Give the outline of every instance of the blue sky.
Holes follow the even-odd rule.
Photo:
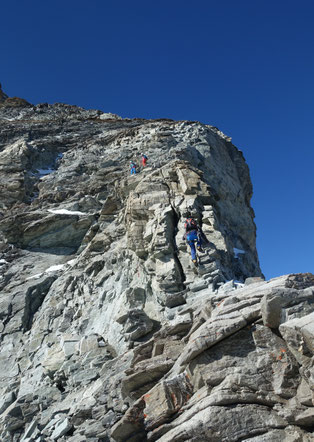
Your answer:
[[[6,93],[11,96],[20,96],[35,104],[42,102],[62,102],[116,113],[124,117],[167,118],[193,120],[214,125],[233,138],[234,144],[243,152],[249,166],[254,189],[252,204],[256,214],[257,244],[262,269],[267,279],[281,274],[313,271],[314,179],[313,113],[314,95],[314,1],[252,1],[246,0],[212,1],[129,1],[111,2],[103,0],[30,1],[4,0],[1,5],[0,50],[0,80]]]

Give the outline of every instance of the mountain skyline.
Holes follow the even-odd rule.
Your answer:
[[[314,181],[312,167],[314,159],[312,125],[314,60],[311,56],[314,37],[313,27],[314,5],[306,0],[299,3],[278,1],[275,5],[269,1],[259,5],[246,1],[235,4],[227,0],[218,5],[214,2],[201,2],[195,7],[183,2],[160,3],[157,7],[140,1],[118,5],[105,5],[97,0],[88,6],[83,1],[63,3],[59,1],[43,4],[37,0],[28,5],[17,2],[6,2],[2,9],[4,20],[0,29],[2,58],[1,81],[4,92],[10,96],[19,96],[34,104],[42,102],[61,102],[115,113],[123,117],[158,118],[199,121],[215,126],[231,137],[234,144],[242,150],[249,167],[253,186],[252,206],[256,214],[257,246],[262,270],[267,279],[282,274],[312,271],[313,228],[314,209],[311,203]]]

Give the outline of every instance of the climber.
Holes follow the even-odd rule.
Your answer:
[[[146,167],[148,158],[147,157],[145,154],[141,153],[142,161],[143,168],[144,167]]]
[[[196,240],[197,250],[203,253],[201,235],[201,230],[198,226],[196,221],[192,218],[187,218],[184,225],[185,229],[185,233],[182,239],[186,239],[191,249],[191,254],[192,260],[195,265],[197,265],[195,242]]]
[[[136,164],[132,161],[130,161],[130,169],[131,175],[136,174]]]

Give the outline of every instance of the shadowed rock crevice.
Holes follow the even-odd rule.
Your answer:
[[[24,313],[22,319],[22,326],[24,331],[27,331],[31,329],[33,320],[35,314],[41,306],[52,284],[55,280],[57,276],[51,276],[46,278],[40,283],[28,289],[25,295],[25,300]]]
[[[173,245],[174,259],[178,268],[180,277],[181,285],[182,286],[178,288],[182,291],[186,289],[184,282],[186,280],[186,276],[184,272],[184,270],[179,259],[178,252],[178,250],[176,242],[176,235],[178,232],[178,225],[180,221],[180,218],[173,206],[171,205],[173,217],[173,233],[172,237]]]

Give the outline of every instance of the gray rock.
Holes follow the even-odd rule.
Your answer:
[[[80,338],[78,336],[68,335],[63,335],[61,339],[60,345],[63,351],[65,356],[68,357],[72,356],[73,354],[77,352],[77,349]]]
[[[111,436],[113,440],[119,442],[123,442],[127,440],[145,440],[146,434],[143,424],[143,410],[145,406],[145,402],[142,397],[135,402],[133,406],[129,408],[120,421],[115,424],[112,428],[111,432]]]
[[[314,404],[314,394],[310,388],[309,384],[306,382],[304,378],[303,378],[298,388],[297,393],[297,397],[300,404],[307,406],[313,406]]]
[[[65,420],[57,422],[56,426],[51,436],[51,437],[53,440],[57,440],[66,434],[71,430],[72,426],[72,425],[69,420],[69,419],[66,418]]]
[[[263,278],[259,276],[257,277],[249,277],[245,279],[245,285],[255,284],[258,283],[262,283],[264,282],[264,278]]]
[[[30,440],[35,440],[35,439],[39,432],[37,425],[38,424],[37,419],[36,419],[31,422],[31,423],[27,428],[22,438],[21,437],[21,442],[32,441]]]
[[[177,419],[176,427],[156,439],[157,433],[149,440],[158,440],[164,442],[168,441],[193,440],[193,436],[197,434],[199,439],[215,441],[223,440],[234,441],[239,440],[239,438],[248,438],[265,433],[276,428],[281,428],[287,425],[285,421],[270,411],[267,407],[255,405],[238,405],[234,407],[219,407],[211,406],[204,408],[202,400],[199,404]]]
[[[151,390],[150,393],[144,396],[145,405],[144,412],[144,424],[147,431],[150,431],[158,427],[169,420],[169,417],[177,413],[188,401],[191,396],[193,389],[186,375],[181,374],[172,379],[168,379],[160,383]]]
[[[278,328],[280,324],[281,320],[282,310],[282,306],[281,297],[274,295],[264,295],[264,296],[261,302],[261,309],[262,317],[264,325],[265,325],[271,328]]]
[[[125,377],[122,381],[121,389],[123,397],[127,397],[129,396],[136,399],[146,392],[165,374],[166,374],[173,365],[174,361],[166,358],[162,356],[157,356],[155,357],[137,364],[135,373],[129,375]]]
[[[0,414],[1,414],[14,402],[16,398],[14,393],[13,392],[9,392],[1,397],[0,402]]]
[[[268,432],[249,439],[250,442],[283,442],[281,441],[290,442],[300,442],[298,441],[306,442],[310,442],[312,436],[299,429],[298,427],[289,426],[282,430],[278,429],[276,430],[268,431]]]
[[[314,313],[310,313],[312,314],[307,315],[302,318],[293,319],[285,323],[280,326],[280,331],[287,343],[290,349],[298,361],[302,362],[303,356],[309,356],[314,354],[314,329],[313,327]]]

